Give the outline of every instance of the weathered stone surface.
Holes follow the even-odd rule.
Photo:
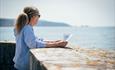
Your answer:
[[[115,62],[114,64],[115,59],[107,60],[106,61],[106,57],[108,53],[102,50],[97,50],[97,53],[96,50],[86,49],[72,49],[56,48],[41,48],[39,49],[31,49],[30,52],[31,53],[30,56],[30,70],[107,70],[105,69],[110,70],[111,70],[115,69]],[[42,67],[39,69],[40,65]],[[108,62],[109,60],[109,64]]]

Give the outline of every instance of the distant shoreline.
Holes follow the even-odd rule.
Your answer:
[[[66,27],[72,26],[68,24],[63,22],[57,22],[44,20],[38,20],[40,21],[36,23],[39,23],[35,26],[51,26],[49,27],[53,26],[57,26],[55,27],[60,26],[65,26],[63,27],[68,26]],[[0,18],[0,27],[3,26],[14,26],[15,24],[15,19],[4,19]]]

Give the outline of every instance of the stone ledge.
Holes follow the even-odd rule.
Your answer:
[[[93,51],[96,52],[93,50],[85,49],[81,49],[81,51],[77,49],[77,51],[72,49],[56,48],[42,48],[38,49],[31,49],[30,52],[30,70],[85,70],[83,69],[88,70],[111,70],[115,69],[114,64],[115,64],[114,60],[112,64],[110,64],[101,61],[104,61],[105,57],[105,55],[103,59],[99,60],[98,61],[97,55],[94,54],[96,56],[91,55],[91,57],[87,58],[89,57],[87,56],[91,54],[88,52]],[[95,58],[93,59],[89,60],[91,59],[89,58]],[[99,50],[96,51],[100,52]],[[91,53],[93,54],[93,52]],[[103,53],[102,51],[101,53]],[[88,53],[90,54],[86,54]]]

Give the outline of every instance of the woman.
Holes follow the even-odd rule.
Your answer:
[[[23,11],[23,13],[18,16],[14,31],[14,32],[16,39],[16,50],[15,55],[13,60],[15,64],[14,65],[15,68],[19,70],[29,70],[29,49],[34,48],[50,48],[63,47],[68,43],[65,41],[60,40],[54,41],[42,41],[40,40],[36,37],[35,36],[33,30],[33,26],[36,25],[37,21],[39,20],[40,16],[38,9],[34,7],[25,7]]]

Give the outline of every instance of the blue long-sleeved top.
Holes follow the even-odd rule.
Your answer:
[[[29,70],[29,49],[32,48],[44,48],[46,44],[45,43],[45,42],[40,40],[36,37],[35,37],[32,26],[28,24],[26,25],[25,25],[19,34],[17,33],[15,29],[14,30],[14,34],[16,38],[16,48],[15,55],[13,60],[15,64],[14,63],[14,67],[15,67],[19,70]]]

